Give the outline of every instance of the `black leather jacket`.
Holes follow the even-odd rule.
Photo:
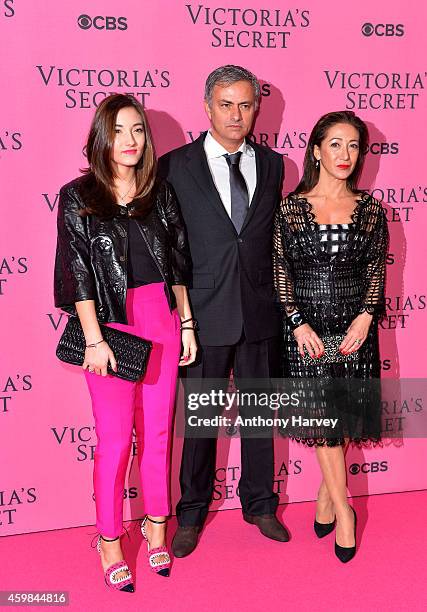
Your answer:
[[[82,176],[61,187],[58,208],[58,234],[54,278],[55,306],[71,314],[76,314],[75,301],[94,300],[98,321],[103,322],[118,322],[127,324],[126,311],[128,228],[128,211],[121,206],[116,217],[105,219],[92,215],[82,217],[79,213],[85,206],[80,192],[86,178]],[[165,180],[156,185],[152,213],[141,219],[139,223],[148,248],[165,282],[165,291],[171,311],[177,305],[171,285],[187,285],[191,263],[184,225],[179,208],[171,187]]]

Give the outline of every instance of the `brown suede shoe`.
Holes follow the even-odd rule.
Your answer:
[[[282,542],[286,542],[290,540],[289,534],[284,526],[282,525],[274,514],[254,515],[243,514],[244,521],[257,526],[263,535],[271,539]]]
[[[187,556],[193,552],[197,545],[198,541],[198,535],[201,530],[201,526],[190,526],[188,527],[178,526],[172,542],[172,550],[175,557],[181,558]]]

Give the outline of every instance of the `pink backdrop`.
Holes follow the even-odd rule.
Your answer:
[[[0,2],[1,38],[8,55],[1,63],[2,103],[0,139],[2,221],[0,255],[1,355],[0,384],[0,535],[94,523],[91,474],[95,437],[88,394],[81,373],[56,361],[55,348],[66,318],[53,307],[52,274],[56,235],[56,207],[59,187],[76,176],[85,162],[81,152],[94,107],[105,95],[113,91],[134,93],[147,107],[159,154],[188,142],[208,126],[202,104],[204,81],[210,70],[224,63],[242,64],[254,72],[264,85],[261,112],[254,128],[254,138],[285,155],[287,192],[297,184],[310,128],[323,112],[345,108],[356,111],[368,123],[372,143],[361,185],[385,202],[390,222],[391,248],[388,264],[388,317],[380,331],[384,377],[425,377],[426,316],[425,233],[427,193],[423,144],[427,136],[425,117],[427,75],[418,42],[424,39],[427,8],[420,3],[386,0],[348,7],[335,0],[325,3],[309,0],[291,6],[270,0],[196,3],[161,0],[152,3],[100,1],[64,3],[54,1],[4,0]],[[426,439],[403,439],[380,448],[349,451],[349,493],[356,495],[427,488]],[[314,499],[319,478],[314,451],[280,440],[276,449],[276,482],[283,502]],[[220,442],[214,509],[238,507],[239,441],[234,439]],[[142,514],[140,484],[132,468],[126,490],[127,518]],[[175,441],[173,485],[175,502],[181,440]],[[400,403],[393,418],[397,421]]]

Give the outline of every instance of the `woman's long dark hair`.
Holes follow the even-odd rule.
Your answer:
[[[118,208],[114,191],[114,183],[115,175],[111,159],[115,136],[115,127],[118,113],[122,108],[134,107],[140,116],[145,135],[145,142],[143,154],[135,168],[135,204],[132,208],[132,216],[144,214],[151,203],[153,189],[156,177],[157,163],[150,128],[142,105],[132,95],[114,94],[104,99],[96,110],[89,132],[86,145],[86,155],[90,166],[82,171],[87,176],[82,186],[82,194],[86,207],[84,214],[92,214],[102,217],[111,217],[117,214]]]
[[[347,180],[347,187],[354,193],[358,193],[357,185],[359,180],[368,146],[369,135],[366,124],[352,111],[338,111],[325,114],[316,123],[312,131],[308,142],[304,159],[304,164],[303,175],[298,185],[295,190],[295,193],[308,193],[318,183],[320,170],[316,168],[316,159],[314,156],[314,145],[319,146],[324,139],[329,128],[339,123],[352,125],[358,131],[359,137],[359,153],[354,170]]]

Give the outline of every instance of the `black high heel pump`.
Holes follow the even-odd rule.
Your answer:
[[[337,544],[335,539],[335,553],[338,558],[342,563],[346,563],[350,561],[355,555],[356,551],[356,534],[357,516],[355,510],[351,506],[354,516],[354,531],[355,545],[351,547],[343,547]]]

